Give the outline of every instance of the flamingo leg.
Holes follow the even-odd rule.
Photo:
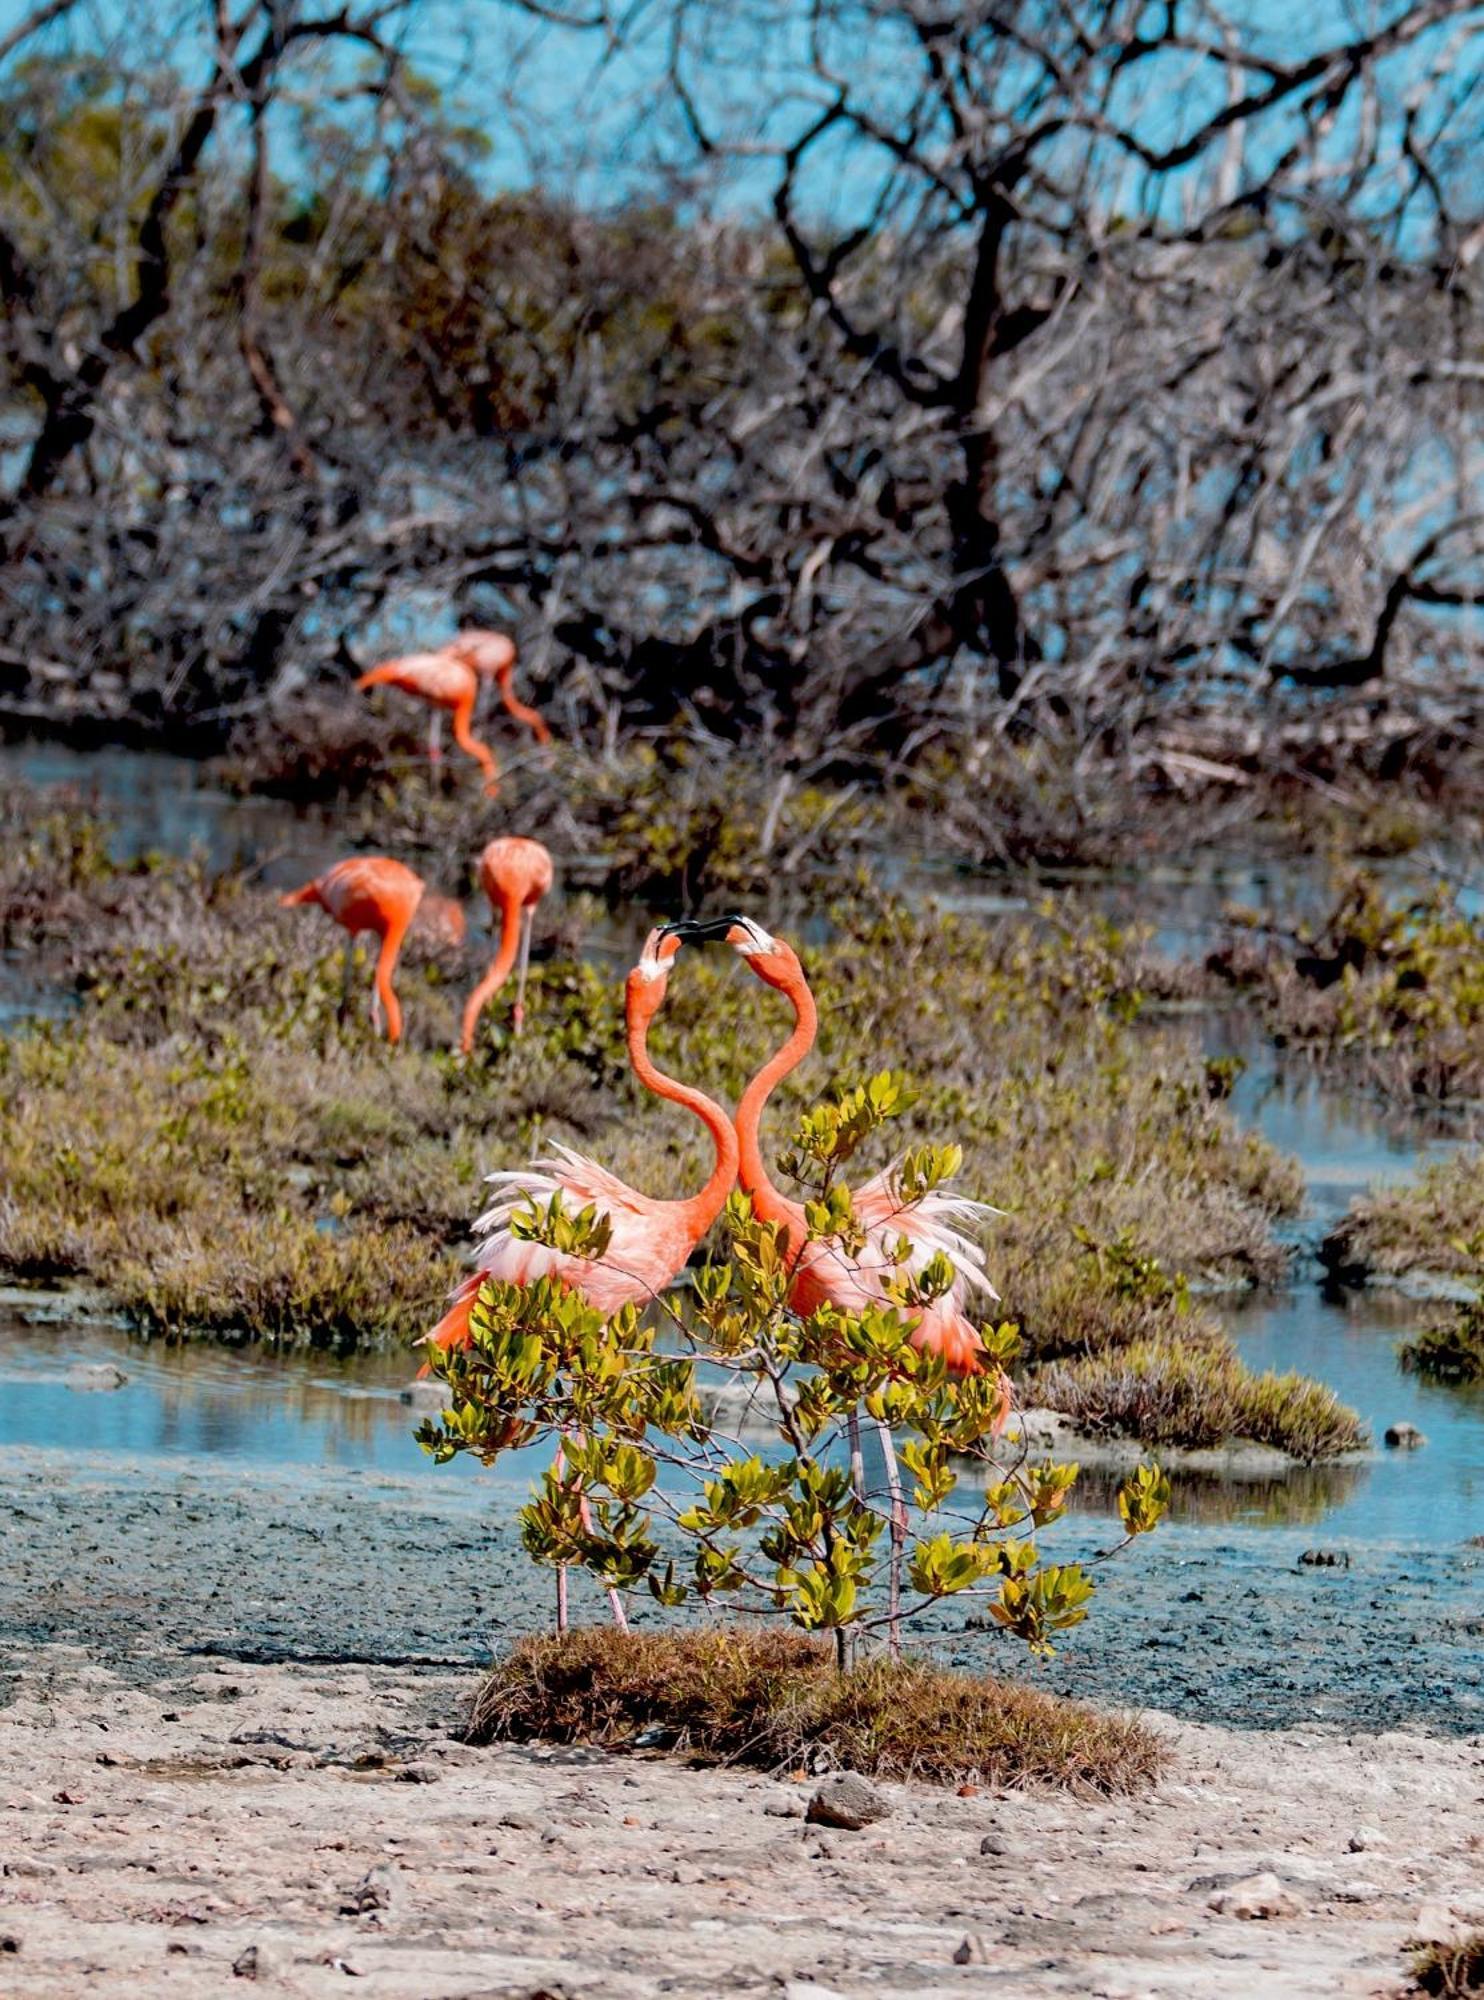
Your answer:
[[[442,736],[443,716],[441,710],[435,708],[430,715],[428,735],[428,755],[430,764],[436,766],[442,761]]]
[[[523,1028],[525,1013],[524,1000],[534,918],[534,908],[527,907],[522,910],[520,921],[520,940],[517,982],[517,992],[512,1015],[512,1026],[514,1035],[519,1036]]]
[[[568,1629],[568,1588],[567,1565],[558,1563],[556,1571],[556,1628],[559,1635],[565,1634]],[[553,1468],[555,1476],[560,1482],[565,1470],[565,1456],[563,1448],[559,1443]]]
[[[890,1428],[884,1420],[877,1420],[876,1426],[883,1453],[891,1513],[890,1537],[891,1541],[888,1593],[888,1647],[890,1658],[899,1658],[901,1654],[901,1618],[900,1614],[901,1582],[907,1527],[907,1518],[898,1465]]]

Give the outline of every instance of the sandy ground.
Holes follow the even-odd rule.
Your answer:
[[[0,1720],[0,1988],[12,2000],[68,2000],[79,1994],[214,1997],[251,1989],[245,1952],[256,1946],[256,1984],[287,1995],[537,1996],[624,2000],[653,1995],[1063,1995],[1189,1999],[1394,1993],[1405,1939],[1425,1902],[1484,1917],[1484,1739],[1235,1732],[1168,1720],[1172,1773],[1151,1797],[1118,1803],[884,1786],[891,1814],[861,1833],[819,1830],[799,1816],[816,1780],[688,1768],[678,1760],[460,1745],[454,1737],[471,1678],[447,1670],[179,1664],[127,1683],[76,1648],[46,1644],[32,1651]],[[1292,1898],[1292,1914],[1247,1922],[1209,1907],[1225,1883],[1270,1870]]]

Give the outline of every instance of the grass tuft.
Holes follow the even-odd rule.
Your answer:
[[[779,1629],[643,1633],[589,1628],[521,1640],[499,1664],[477,1697],[468,1732],[472,1742],[541,1740],[623,1747],[646,1727],[665,1731],[673,1747],[702,1758],[776,1769],[827,1762],[871,1776],[1007,1788],[1039,1783],[1081,1793],[1128,1794],[1153,1783],[1165,1764],[1164,1746],[1146,1723],[1008,1683],[953,1673],[926,1663],[879,1658],[839,1675],[830,1644]]]
[[[1324,1386],[1294,1373],[1252,1375],[1223,1338],[1198,1346],[1163,1338],[1137,1341],[1128,1348],[1046,1366],[1031,1385],[1037,1400],[1064,1413],[1085,1433],[1135,1437],[1147,1443],[1209,1449],[1232,1440],[1248,1440],[1281,1449],[1302,1462],[1313,1462],[1365,1447],[1369,1436],[1357,1416]]]
[[[1431,1327],[1398,1348],[1398,1357],[1403,1368],[1438,1383],[1459,1384],[1484,1381],[1484,1297],[1460,1304],[1449,1319]]]
[[[1412,1947],[1412,1982],[1408,1991],[1414,1994],[1437,1996],[1437,2000],[1466,2000],[1466,1996],[1484,1993],[1484,1931],[1474,1930],[1459,1938],[1446,1942],[1432,1942]]]

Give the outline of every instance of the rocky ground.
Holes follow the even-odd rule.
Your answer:
[[[473,1751],[452,1738],[472,1682],[447,1670],[159,1663],[143,1685],[96,1663],[75,1646],[28,1650],[0,1725],[0,1986],[11,2000],[131,1993],[211,2000],[256,1984],[284,1994],[643,2000],[652,1995],[1065,1995],[1193,2000],[1395,1993],[1407,1935],[1484,1913],[1484,1742],[1407,1735],[1247,1734],[1170,1722],[1171,1775],[1141,1802],[949,1793],[904,1784],[878,1787],[886,1814],[854,1832],[810,1823],[803,1815],[820,1779],[688,1768],[679,1760],[508,1748]]]

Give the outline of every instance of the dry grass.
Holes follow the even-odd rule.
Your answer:
[[[1484,1993],[1484,1931],[1474,1930],[1451,1942],[1432,1942],[1412,1947],[1411,1983],[1406,1991],[1411,1994],[1437,1996],[1437,2000],[1467,2000],[1467,1996]]]
[[[1158,1737],[1144,1723],[1009,1683],[955,1674],[924,1663],[875,1659],[843,1675],[835,1670],[832,1646],[783,1629],[629,1632],[590,1628],[520,1641],[497,1667],[476,1698],[469,1733],[474,1742],[542,1740],[623,1748],[643,1729],[662,1729],[672,1747],[705,1759],[781,1769],[826,1762],[871,1776],[1010,1787],[1040,1783],[1085,1794],[1137,1792],[1159,1777],[1166,1757]]]
[[[1399,1186],[1378,1188],[1355,1199],[1322,1248],[1323,1261],[1342,1279],[1354,1283],[1373,1273],[1392,1276],[1415,1272],[1472,1275],[1476,1261],[1467,1246],[1484,1219],[1484,1154],[1471,1150],[1432,1164],[1411,1181]]]

